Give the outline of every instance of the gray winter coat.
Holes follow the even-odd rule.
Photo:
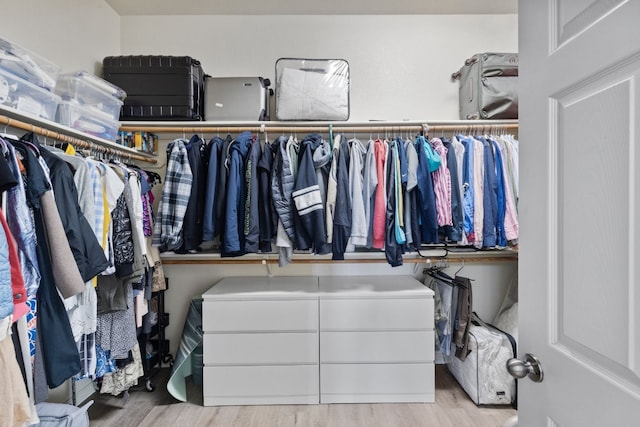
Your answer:
[[[287,137],[279,136],[275,144],[277,147],[273,166],[272,181],[272,190],[273,204],[280,220],[281,220],[288,237],[292,242],[294,239],[294,232],[293,211],[292,194],[294,186],[294,177],[290,158],[287,149]]]

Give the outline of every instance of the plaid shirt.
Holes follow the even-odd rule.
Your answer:
[[[167,165],[166,176],[156,222],[154,228],[153,245],[159,247],[161,251],[173,250],[179,248],[182,242],[182,227],[187,206],[190,195],[193,178],[192,172],[189,164],[186,146],[187,139],[176,139],[167,147]]]

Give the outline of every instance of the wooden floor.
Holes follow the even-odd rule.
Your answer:
[[[166,426],[189,427],[207,426],[218,427],[276,426],[281,427],[297,426],[340,427],[360,426],[365,427],[425,426],[438,427],[500,427],[507,419],[516,414],[514,409],[504,406],[478,407],[473,403],[444,366],[438,365],[436,369],[436,402],[428,404],[351,404],[305,405],[239,406],[203,407],[201,389],[188,381],[189,403],[178,402],[167,392],[165,384],[170,370],[164,368],[152,379],[157,389],[153,392],[138,390],[130,391],[128,398],[122,395],[118,397],[96,394],[91,398],[96,401],[88,411],[92,427]]]

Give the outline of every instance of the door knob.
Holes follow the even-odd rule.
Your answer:
[[[527,353],[524,358],[524,361],[516,358],[512,358],[507,361],[507,370],[513,377],[521,379],[527,376],[535,382],[542,382],[544,377],[544,376],[541,364],[537,357],[531,354]]]

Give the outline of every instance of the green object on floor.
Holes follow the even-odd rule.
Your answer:
[[[202,344],[203,340],[202,325],[202,298],[199,296],[193,298],[186,318],[181,339],[172,371],[167,386],[169,393],[179,401],[187,402],[186,381],[187,376],[193,376],[193,380],[197,384],[202,382]]]

